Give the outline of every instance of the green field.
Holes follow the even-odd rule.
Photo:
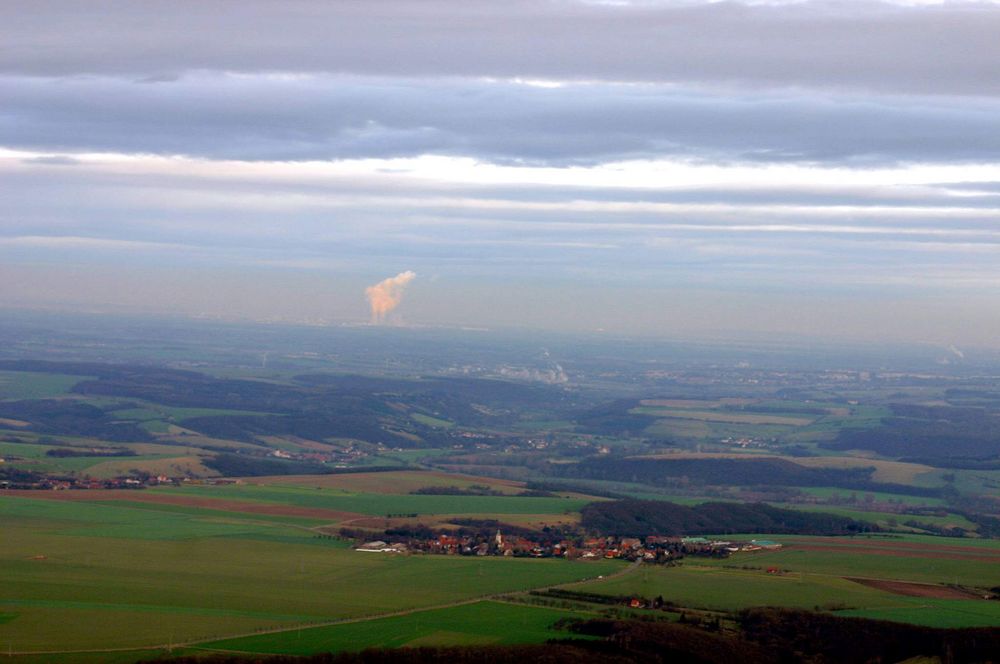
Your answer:
[[[257,631],[448,604],[474,598],[591,578],[621,569],[621,563],[438,556],[394,556],[356,552],[297,524],[179,511],[1,496],[0,527],[5,540],[0,555],[0,649],[15,652],[115,647],[144,648],[253,633]]]
[[[0,371],[0,399],[42,399],[67,395],[77,382],[95,378],[91,376],[85,376],[50,373],[11,371]]]
[[[337,489],[309,489],[290,486],[232,485],[221,487],[186,487],[182,489],[156,489],[155,491],[179,494],[275,503],[305,507],[312,507],[351,512],[374,516],[415,513],[421,515],[450,514],[550,514],[557,515],[577,511],[591,500],[574,498],[544,498],[501,496],[465,496],[389,494],[354,492]]]
[[[828,542],[835,541],[846,547],[861,546],[868,544],[891,546],[895,543],[907,545],[920,544],[930,547],[943,546],[954,546],[966,551],[970,554],[982,553],[993,555],[1000,551],[1000,539],[962,538],[950,538],[925,534],[873,533],[853,536],[840,536],[833,538],[820,538]],[[768,534],[767,539],[787,544],[798,542],[808,543],[816,538],[811,536]],[[765,537],[763,535],[747,533],[718,535],[721,539],[738,539],[742,540]],[[782,551],[763,551],[749,554],[756,557],[775,555]]]
[[[730,423],[754,425],[805,426],[811,424],[816,417],[805,417],[792,413],[763,414],[759,413],[731,411],[705,411],[674,409],[667,409],[655,407],[639,407],[630,410],[629,413],[647,415],[663,418],[689,419],[710,422]]]
[[[571,611],[489,601],[484,601],[459,606],[410,613],[406,615],[213,642],[203,645],[210,649],[255,653],[309,654],[321,652],[354,651],[372,647],[394,648],[399,647],[539,643],[549,639],[570,636],[551,627],[561,619],[591,616]]]
[[[1000,627],[1000,602],[974,602],[958,600],[945,600],[921,598],[908,598],[907,606],[891,608],[876,608],[840,611],[838,615],[904,622],[942,628],[985,627]]]
[[[642,414],[660,418],[646,429],[647,434],[653,436],[669,436],[704,441],[732,437],[776,438],[779,443],[811,443],[832,438],[844,428],[876,427],[882,418],[889,414],[889,410],[881,406],[863,405],[848,406],[843,403],[816,401],[733,399],[710,400],[688,399],[650,399],[641,401],[639,406],[629,411],[634,414]],[[773,410],[759,412],[740,408],[750,404],[766,407]],[[821,408],[825,413],[813,412]]]
[[[51,446],[26,443],[20,443],[0,442],[0,456],[18,456],[27,459],[46,459],[45,453],[50,449],[54,449]]]
[[[842,545],[830,544],[830,538],[770,537],[788,543],[783,550],[738,554],[727,559],[687,558],[677,567],[644,567],[637,573],[581,584],[577,589],[611,595],[639,595],[652,598],[658,595],[681,606],[729,611],[758,606],[778,606],[836,611],[844,614],[947,627],[1000,626],[1000,603],[978,599],[942,599],[901,595],[849,581],[847,576],[979,588],[1000,585],[1000,558],[996,557],[1000,542],[993,540],[967,540],[922,536],[865,540],[844,538]],[[872,544],[890,548],[897,545],[897,556],[871,549]],[[929,551],[925,557],[919,557],[921,547],[958,547]],[[824,547],[832,550],[808,550],[796,542]],[[777,569],[779,573],[768,573],[769,568]]]
[[[888,502],[893,501],[907,505],[940,506],[946,504],[943,499],[937,498],[884,493],[880,492],[858,491],[833,487],[796,487],[799,491],[826,500],[833,498],[847,499],[854,495],[859,502],[863,504],[864,497],[871,494],[876,502]],[[906,520],[913,516],[905,516]]]
[[[661,596],[666,600],[685,607],[731,611],[756,606],[779,606],[810,609],[835,609],[880,606],[906,606],[894,602],[895,596],[836,577],[813,575],[772,575],[763,570],[745,570],[703,566],[693,559],[677,567],[645,567],[637,572],[612,579],[596,581],[577,586],[577,590],[613,595],[635,595],[651,598]],[[731,559],[728,564],[739,563]]]
[[[329,519],[323,519],[282,515],[274,515],[251,513],[246,513],[220,509],[156,503],[137,502],[122,500],[117,500],[112,504],[117,507],[126,507],[131,509],[164,514],[180,514],[207,518],[211,519],[244,520],[250,522],[261,522],[300,526],[310,528],[330,524]]]
[[[448,429],[454,427],[455,423],[449,420],[435,417],[419,413],[413,413],[409,416],[414,420],[429,427]]]
[[[902,596],[867,587],[836,576],[802,573],[769,574],[763,570],[747,570],[700,566],[696,563],[687,563],[679,567],[644,569],[637,573],[576,586],[575,589],[611,595],[636,595],[649,598],[660,596],[683,607],[730,611],[759,606],[774,606],[833,611],[840,615],[865,617],[944,627],[1000,626],[1000,603],[981,600],[948,600]]]
[[[697,419],[673,418],[665,418],[657,420],[643,431],[650,436],[678,436],[684,438],[703,440],[707,439],[718,440],[729,437],[733,438],[750,437],[762,439],[781,438],[795,428],[789,425],[767,424],[752,424],[733,422],[712,421]]]
[[[453,450],[440,448],[422,448],[424,449],[404,450],[394,450],[391,452],[386,452],[381,455],[373,458],[379,463],[383,463],[387,460],[391,460],[406,464],[415,464],[424,462],[424,460],[439,456],[450,454]]]
[[[48,450],[67,449],[63,447],[25,443],[0,443],[0,457],[8,457],[7,463],[28,470],[45,473],[77,473],[98,478],[106,478],[126,474],[131,468],[150,468],[151,462],[169,459],[177,459],[190,452],[190,448],[175,447],[171,453],[138,454],[131,456],[109,456],[105,455],[60,457],[47,455]],[[171,452],[171,447],[160,445],[155,447],[164,452]],[[120,446],[129,448],[134,446],[126,444]],[[13,461],[11,457],[20,457]]]
[[[509,495],[516,495],[524,491],[524,483],[499,479],[424,470],[401,469],[390,471],[341,473],[337,474],[281,476],[251,479],[250,482],[283,487],[295,487],[309,489],[326,489],[352,494],[365,494],[372,493],[397,495],[412,494],[418,490],[430,487],[455,487],[463,489],[485,486],[492,490]]]
[[[807,550],[791,545],[781,550],[752,553],[726,561],[703,560],[698,562],[707,566],[720,567],[727,564],[743,564],[766,567],[775,566],[792,572],[833,576],[851,576],[901,580],[924,583],[951,584],[979,587],[991,587],[1000,585],[1000,564],[976,557],[976,549],[970,549],[968,554],[945,558],[929,554],[925,557],[917,557],[875,554],[845,546],[842,550]],[[937,543],[953,544],[964,541],[937,537]],[[800,537],[794,540],[808,540]]]

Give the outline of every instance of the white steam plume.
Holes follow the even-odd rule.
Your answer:
[[[371,324],[379,324],[384,322],[388,314],[399,305],[405,288],[417,275],[411,271],[404,271],[393,277],[385,279],[377,284],[367,287],[364,292],[371,308]]]

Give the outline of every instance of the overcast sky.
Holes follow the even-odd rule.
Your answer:
[[[0,4],[0,306],[162,313],[328,323],[368,321],[365,287],[406,270],[417,272],[389,323],[536,327],[688,337],[783,333],[858,339],[1000,346],[1000,4],[988,2],[764,2],[524,0],[144,1],[6,0]]]

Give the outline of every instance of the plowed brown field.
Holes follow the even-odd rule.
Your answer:
[[[961,600],[980,599],[980,596],[972,592],[946,586],[898,581],[858,578],[849,578],[847,580],[869,587],[898,595],[939,599],[957,599]]]

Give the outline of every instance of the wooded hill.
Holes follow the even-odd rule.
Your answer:
[[[553,465],[548,471],[555,476],[571,478],[643,483],[658,486],[689,482],[705,485],[730,486],[823,486],[857,490],[934,497],[940,494],[940,489],[888,483],[875,482],[870,479],[874,471],[873,467],[841,468],[811,468],[783,459],[774,458],[744,459],[715,458],[707,459],[665,459],[631,458],[612,459],[595,457],[578,463]]]
[[[762,503],[747,504],[723,502],[713,502],[690,506],[663,501],[629,500],[590,503],[581,510],[581,524],[590,531],[621,536],[644,537],[650,535],[678,536],[691,535],[720,535],[730,533],[760,533],[814,535],[846,535],[878,530],[877,526],[839,515],[783,509]]]

